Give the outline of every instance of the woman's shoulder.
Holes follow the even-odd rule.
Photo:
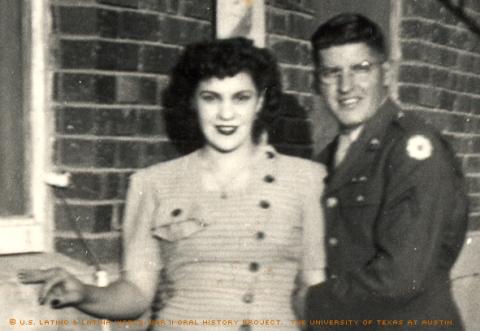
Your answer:
[[[306,176],[314,175],[316,176],[325,177],[327,173],[326,167],[322,164],[311,160],[295,156],[292,156],[281,153],[278,153],[279,162],[281,171],[287,173],[291,173],[297,176],[302,174]]]
[[[132,178],[136,178],[137,180],[160,181],[164,182],[164,181],[169,179],[173,179],[181,175],[185,174],[185,171],[188,171],[188,164],[193,157],[194,152],[177,158],[165,161],[160,162],[149,166],[143,169],[136,171],[132,176]]]

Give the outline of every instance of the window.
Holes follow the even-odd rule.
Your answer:
[[[40,251],[45,249],[44,239],[47,208],[45,203],[46,189],[39,179],[47,150],[44,140],[46,135],[45,117],[45,77],[44,73],[45,21],[46,6],[44,1],[35,1],[1,0],[0,5],[0,43],[2,47],[0,51],[0,217],[0,254]]]

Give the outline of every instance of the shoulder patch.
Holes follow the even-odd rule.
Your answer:
[[[424,160],[428,158],[432,155],[433,151],[433,147],[432,143],[429,138],[423,135],[414,135],[408,139],[406,148],[407,154],[410,157],[417,160]]]

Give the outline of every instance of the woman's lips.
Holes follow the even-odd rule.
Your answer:
[[[223,135],[231,135],[235,133],[238,127],[239,126],[221,125],[216,125],[215,127],[217,131],[218,132]]]

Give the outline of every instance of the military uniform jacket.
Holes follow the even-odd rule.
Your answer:
[[[449,272],[457,257],[464,241],[468,211],[461,170],[456,163],[451,149],[438,132],[413,115],[401,112],[391,101],[387,101],[365,125],[359,138],[351,145],[344,161],[334,170],[332,165],[326,180],[326,190],[322,201],[325,209],[328,280],[310,289],[307,300],[307,314],[312,330],[343,329],[349,324],[355,330],[363,330],[362,322],[369,324],[366,330],[438,330],[440,326],[431,323],[449,323],[448,330],[462,330],[461,320],[450,292]],[[321,162],[331,165],[336,146],[335,140],[317,159]]]

